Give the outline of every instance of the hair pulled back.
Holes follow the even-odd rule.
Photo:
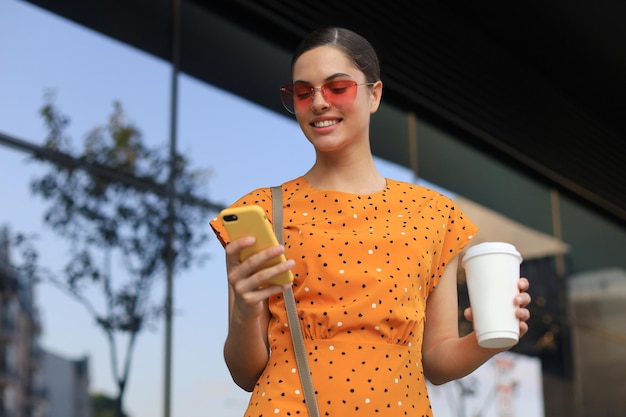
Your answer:
[[[359,70],[363,72],[366,78],[366,82],[375,82],[380,80],[380,66],[378,57],[372,45],[364,38],[358,34],[348,29],[336,27],[329,27],[315,30],[308,35],[299,45],[296,49],[291,64],[292,71],[296,61],[301,55],[310,50],[322,46],[328,46],[335,47],[341,50]]]

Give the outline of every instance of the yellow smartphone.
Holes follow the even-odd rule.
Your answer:
[[[251,205],[225,209],[220,212],[219,216],[228,234],[231,241],[246,236],[254,236],[256,239],[255,245],[242,249],[240,257],[242,261],[246,259],[253,254],[268,248],[279,244],[276,237],[271,224],[262,208],[256,205]],[[291,271],[289,270],[273,278],[270,283],[276,285],[282,285],[291,283],[294,279]],[[285,255],[281,255],[271,259],[260,266],[257,271],[277,264],[286,261]]]

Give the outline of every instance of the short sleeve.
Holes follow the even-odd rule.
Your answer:
[[[269,188],[259,188],[247,194],[239,199],[228,207],[237,207],[249,205],[258,205],[266,212],[268,219],[272,220],[272,213],[271,194]],[[224,247],[230,242],[230,240],[222,223],[218,215],[210,221],[210,225],[217,238]]]
[[[462,212],[454,202],[447,197],[441,196],[438,201],[439,209],[448,215],[442,217],[444,223],[440,226],[446,230],[442,245],[437,255],[433,261],[433,266],[436,270],[432,284],[434,289],[448,264],[470,243],[478,231],[478,227]]]

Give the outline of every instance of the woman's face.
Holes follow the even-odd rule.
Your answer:
[[[325,98],[319,88],[331,81],[346,80],[361,84],[366,82],[365,76],[340,49],[328,46],[322,46],[307,51],[298,58],[293,67],[293,79],[295,84],[305,84],[316,89],[312,97],[300,102],[296,109],[296,116],[303,133],[318,151],[333,151],[340,150],[351,144],[365,142],[369,145],[369,131],[370,115],[377,111],[382,93],[382,83],[379,81],[370,86],[366,85],[359,85],[341,95],[335,95],[331,92],[327,93]],[[353,94],[355,100],[346,99]]]

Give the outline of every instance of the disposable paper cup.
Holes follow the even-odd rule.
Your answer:
[[[501,242],[485,242],[468,248],[462,262],[464,268],[466,272],[468,291],[473,314],[473,325],[480,346],[488,348],[504,348],[512,346],[519,341],[519,320],[515,315],[516,307],[514,303],[514,297],[520,292],[517,285],[520,275],[521,255],[512,244]]]

